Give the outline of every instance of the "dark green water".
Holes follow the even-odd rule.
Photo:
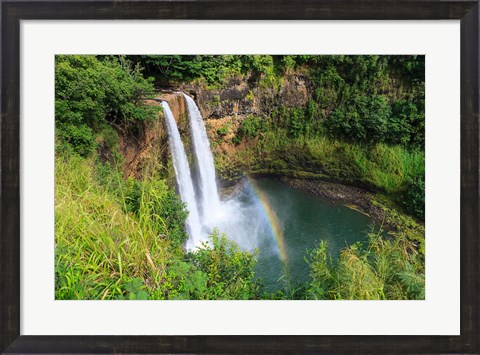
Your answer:
[[[294,286],[309,279],[309,267],[305,260],[308,251],[318,246],[321,239],[327,241],[327,246],[333,258],[337,258],[341,249],[358,241],[365,242],[372,223],[370,218],[358,212],[344,206],[327,202],[290,187],[274,179],[263,178],[254,180],[252,188],[246,188],[242,193],[244,202],[257,200],[268,200],[258,205],[256,218],[260,220],[257,238],[259,253],[259,259],[256,269],[256,275],[264,280],[265,288],[271,292],[282,289],[286,286]],[[286,259],[286,263],[282,262],[281,254],[278,243],[270,226],[272,224],[265,207],[275,214],[284,239]]]

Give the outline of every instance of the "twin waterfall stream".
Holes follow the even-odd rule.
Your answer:
[[[174,116],[167,102],[162,100],[162,105],[164,112],[177,182],[181,199],[186,205],[189,212],[186,223],[187,232],[189,236],[186,247],[190,250],[200,246],[201,242],[206,241],[206,236],[211,232],[213,227],[211,223],[215,221],[215,216],[220,212],[220,201],[217,188],[214,163],[204,122],[199,110],[193,99],[187,95],[183,94],[187,105],[191,138],[198,179],[198,188],[195,192],[195,186],[187,157]]]
[[[183,93],[188,112],[190,137],[183,137],[191,141],[192,159],[191,166],[175,119],[167,102],[161,102],[163,108],[179,193],[189,212],[186,222],[186,229],[189,237],[186,243],[186,250],[193,251],[209,240],[209,235],[217,228],[220,233],[224,233],[242,249],[253,252],[258,250],[258,261],[254,273],[263,280],[266,290],[274,292],[282,288],[286,282],[294,281],[299,282],[308,279],[309,271],[305,258],[306,251],[317,246],[320,240],[326,240],[332,253],[337,255],[342,247],[358,241],[365,241],[371,218],[346,207],[333,204],[308,195],[302,191],[294,189],[274,179],[269,178],[255,179],[247,176],[236,185],[235,192],[227,198],[220,200],[216,179],[214,162],[204,122],[197,106],[192,98]]]

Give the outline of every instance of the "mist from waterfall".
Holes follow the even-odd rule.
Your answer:
[[[204,122],[200,112],[194,100],[189,96],[183,93],[187,105],[193,149],[199,178],[198,185],[200,189],[200,196],[199,211],[202,218],[202,223],[207,227],[211,225],[219,211],[220,205],[220,201],[218,193],[213,156],[210,148],[210,144]]]
[[[178,187],[181,199],[186,205],[189,212],[186,222],[186,227],[189,238],[187,242],[187,249],[192,249],[201,243],[202,239],[201,231],[202,231],[194,188],[186,153],[180,135],[175,118],[167,102],[163,101],[161,103],[165,118],[169,140],[169,143],[172,155],[174,168]]]

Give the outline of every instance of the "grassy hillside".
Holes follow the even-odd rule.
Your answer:
[[[212,244],[193,254],[184,251],[182,247],[187,237],[184,226],[187,213],[183,204],[172,189],[167,186],[163,180],[151,176],[142,181],[123,180],[120,171],[109,165],[102,164],[93,158],[85,158],[74,153],[70,155],[63,153],[56,157],[55,234],[55,249],[56,299],[247,299],[260,297],[260,286],[253,279],[254,256],[241,250],[223,236],[216,234],[211,236]]]

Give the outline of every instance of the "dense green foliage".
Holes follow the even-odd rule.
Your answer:
[[[163,83],[170,83],[190,81],[198,78],[202,78],[210,84],[221,82],[226,78],[242,70],[242,64],[238,58],[242,56],[226,55],[144,55],[140,56],[130,56],[129,58],[134,61],[140,63],[145,67],[147,75],[154,75],[157,79]]]
[[[60,55],[56,57],[55,74],[55,112],[56,134],[60,143],[71,145],[75,151],[83,156],[88,156],[96,147],[94,135],[113,125],[120,126],[124,128],[134,125],[139,122],[154,118],[158,108],[146,105],[143,100],[153,97],[154,93],[152,83],[143,78],[141,67],[133,64],[123,57],[105,57],[100,59],[96,56],[74,55]]]
[[[244,119],[236,133],[237,142],[240,142],[244,138],[253,139],[259,135],[259,133],[263,132],[266,128],[264,120],[256,116],[251,115]]]
[[[199,268],[204,273],[209,276],[206,286],[208,287],[210,299],[241,299],[258,298],[260,294],[260,286],[254,278],[254,267],[256,262],[255,255],[241,251],[237,245],[233,242],[228,240],[225,235],[219,236],[215,230],[211,237],[211,248],[208,244],[204,244],[197,252],[190,254],[192,260]]]
[[[384,141],[388,131],[388,121],[392,113],[391,108],[385,96],[354,96],[343,106],[333,111],[326,121],[326,128],[332,135],[360,142],[377,142]]]

